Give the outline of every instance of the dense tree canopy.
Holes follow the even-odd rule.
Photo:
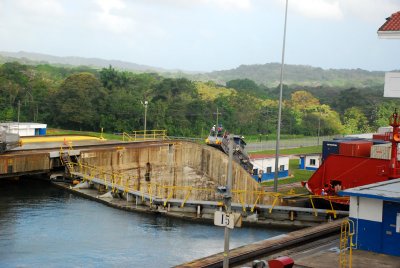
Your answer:
[[[184,78],[165,78],[155,73],[146,73],[138,74],[115,70],[112,66],[98,70],[86,67],[70,68],[47,65],[30,66],[17,63],[6,63],[0,66],[0,121],[16,121],[20,107],[20,121],[38,121],[46,123],[51,127],[80,130],[98,130],[103,127],[107,132],[119,132],[144,129],[144,110],[143,101],[148,101],[147,122],[147,129],[166,129],[169,135],[202,136],[207,134],[210,127],[218,121],[231,132],[245,134],[267,134],[276,132],[278,105],[277,97],[280,87],[268,88],[249,79],[237,79],[229,81],[224,86],[209,82],[194,82]],[[386,100],[382,98],[382,88],[347,88],[300,87],[283,85],[282,133],[306,135],[352,133],[372,131],[380,126],[387,125],[387,119],[400,102],[395,100]]]

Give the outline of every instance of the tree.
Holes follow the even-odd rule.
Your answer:
[[[303,90],[299,90],[301,91],[296,91],[292,93],[291,98],[289,102],[289,107],[290,107],[295,110],[301,111],[305,111],[311,109],[316,109],[314,108],[320,105],[320,104],[319,100],[313,96],[310,92]]]
[[[377,107],[375,113],[376,117],[373,123],[375,127],[388,126],[389,124],[389,118],[393,113],[400,105],[400,101],[396,100],[390,100],[380,103]]]
[[[353,108],[346,109],[343,117],[345,132],[350,134],[361,133],[365,133],[370,131],[370,127],[369,127],[367,118],[361,110],[360,108],[356,107],[351,107]]]
[[[68,76],[60,87],[59,91],[54,96],[54,103],[55,108],[53,120],[57,125],[71,129],[88,130],[94,130],[99,129],[100,118],[99,114],[100,112],[104,113],[105,111],[101,109],[104,107],[104,101],[106,97],[106,93],[102,87],[99,80],[92,74],[88,73],[79,73]]]

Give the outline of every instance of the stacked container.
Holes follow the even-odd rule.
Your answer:
[[[369,157],[371,152],[371,148],[373,144],[372,141],[362,140],[357,140],[353,141],[345,141],[340,143],[339,149],[339,153],[340,155],[351,156],[365,157]]]
[[[370,157],[372,158],[383,159],[390,159],[391,157],[391,143],[386,143],[388,144],[381,144],[373,145],[371,148],[371,153]],[[398,149],[398,153],[397,157],[398,161],[400,158],[400,152]]]
[[[323,141],[322,159],[324,160],[331,154],[339,154],[339,148],[341,141],[342,140],[335,140],[333,141]]]
[[[390,132],[386,132],[388,133],[383,133],[373,134],[373,138],[371,139],[376,140],[389,141],[390,139]]]

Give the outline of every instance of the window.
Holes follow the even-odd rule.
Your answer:
[[[268,174],[272,173],[272,167],[267,167],[267,172]]]
[[[310,159],[309,163],[310,163],[311,166],[315,166],[316,164],[316,159]]]
[[[280,171],[284,171],[284,167],[286,167],[284,165],[280,165],[279,170]]]

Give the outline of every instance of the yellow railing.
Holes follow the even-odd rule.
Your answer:
[[[142,130],[140,131],[134,131],[130,133],[123,132],[123,141],[137,141],[156,140],[165,140],[168,138],[166,134],[166,130]]]
[[[146,193],[150,200],[150,204],[156,198],[164,199],[164,206],[167,206],[168,202],[180,192],[183,200],[181,206],[182,208],[194,192],[201,192],[209,194],[215,192],[215,188],[201,188],[190,186],[164,185],[156,183],[144,181],[139,182],[138,178],[128,173],[105,171],[95,166],[92,166],[78,161],[77,163],[71,162],[68,163],[70,170],[78,173],[82,177],[83,181],[90,181],[94,178],[101,180],[106,184],[111,185],[111,191],[118,191],[117,187],[122,188],[124,192],[133,191],[139,191],[144,201]],[[242,210],[246,213],[246,200],[255,200],[250,209],[253,213],[258,204],[262,204],[265,197],[272,199],[272,204],[268,211],[271,213],[275,207],[283,198],[299,196],[309,198],[315,216],[319,216],[313,200],[318,199],[325,199],[330,205],[331,209],[325,211],[336,219],[337,214],[333,207],[332,201],[348,201],[348,197],[338,197],[300,194],[296,194],[293,190],[286,193],[267,192],[261,191],[249,190],[233,189],[232,194],[236,196],[242,206]],[[65,152],[61,147],[60,155]]]
[[[347,267],[351,268],[352,266],[352,248],[356,246],[353,243],[354,227],[354,223],[353,221],[349,219],[344,219],[341,225],[340,246],[339,263],[339,267],[343,267],[343,268]]]

